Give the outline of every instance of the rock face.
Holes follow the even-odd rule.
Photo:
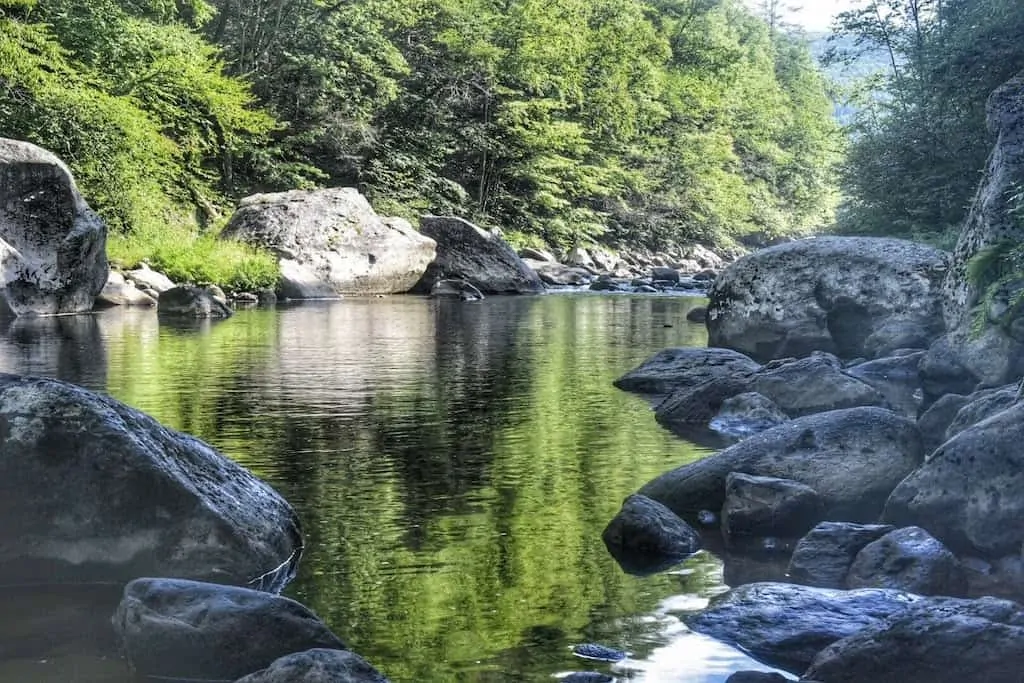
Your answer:
[[[708,317],[709,345],[735,349],[759,360],[804,356],[814,350],[825,350],[847,358],[868,357],[867,340],[874,335],[871,345],[875,350],[893,346],[878,338],[887,328],[899,332],[904,346],[907,326],[916,326],[924,339],[932,339],[943,331],[941,285],[948,265],[948,255],[940,250],[907,241],[881,238],[828,237],[795,241],[753,253],[731,264],[718,276],[711,290]]]
[[[388,683],[387,679],[362,658],[352,652],[341,650],[319,648],[284,656],[276,660],[267,668],[239,679],[236,683]]]
[[[682,347],[664,349],[646,360],[640,365],[615,381],[614,385],[621,390],[650,394],[668,394],[683,388],[692,387],[711,379],[755,372],[761,367],[759,363],[740,353],[727,349],[697,348]]]
[[[345,294],[384,294],[406,292],[416,284],[435,255],[434,241],[418,233],[404,219],[378,216],[372,209],[366,199],[354,188],[331,188],[312,191],[296,190],[282,193],[253,195],[241,201],[223,234],[269,250],[278,256],[282,274],[281,291],[285,297],[294,299],[335,297]]]
[[[191,318],[226,318],[231,316],[233,312],[223,299],[208,288],[189,285],[180,285],[160,293],[157,301],[159,314],[165,316]]]
[[[124,582],[139,576],[162,575],[279,589],[288,581],[302,545],[299,522],[293,509],[268,486],[200,440],[164,428],[153,419],[110,398],[55,380],[0,375],[0,515],[7,521],[0,535],[0,583],[81,583],[95,581]]]
[[[415,286],[415,291],[428,292],[435,282],[440,279],[450,278],[467,280],[485,294],[531,294],[543,292],[544,286],[535,272],[531,270],[503,239],[460,218],[450,217],[424,216],[421,220],[421,232],[436,241],[437,247],[436,257],[423,277]]]
[[[693,518],[700,510],[719,510],[724,502],[726,476],[734,472],[796,480],[816,490],[825,502],[827,518],[852,521],[875,520],[889,494],[922,461],[921,440],[915,424],[884,409],[863,407],[817,414],[797,419],[751,437],[720,452],[662,475],[643,486],[640,493],[661,502],[684,518]]]
[[[754,583],[738,587],[714,599],[706,610],[687,620],[687,625],[693,630],[740,647],[764,663],[794,672],[802,672],[822,649],[839,640],[855,634],[865,628],[883,623],[885,618],[905,610],[912,596],[896,591],[873,589],[838,591],[775,583]]]
[[[123,651],[136,671],[144,676],[233,680],[272,665],[279,657],[316,648],[345,649],[345,644],[305,607],[288,598],[238,587],[172,579],[142,578],[128,583],[113,620]]]
[[[1020,553],[1024,535],[1024,498],[1019,494],[1024,486],[1024,406],[1022,402],[959,433],[936,450],[920,468],[908,477],[894,490],[885,507],[884,520],[898,526],[922,526],[956,553],[985,557],[997,557]]]
[[[760,477],[733,472],[726,479],[725,503],[722,509],[722,528],[727,538],[750,537],[772,537],[793,538],[801,536],[821,520],[824,510],[824,504],[817,492],[804,484],[789,480],[767,477]]]
[[[888,525],[863,525],[849,523],[821,522],[799,541],[791,558],[787,573],[794,582],[820,588],[845,588],[849,569],[857,555],[865,546],[896,529]]]
[[[700,549],[701,545],[700,535],[669,509],[656,501],[641,495],[631,495],[626,499],[620,511],[604,530],[602,538],[609,551],[627,572],[644,575],[661,571],[682,561]]]
[[[0,260],[4,288],[3,293],[9,307],[16,315],[43,315],[88,312],[107,281],[106,227],[81,196],[67,167],[53,154],[29,143],[0,138]]]
[[[962,683],[969,681],[992,683],[1018,683],[1021,679],[1020,662],[1024,660],[1024,617],[1015,603],[990,598],[974,601],[949,601],[939,604],[929,601],[911,605],[897,616],[873,625],[831,645],[815,657],[805,677],[829,683]]]
[[[856,556],[847,574],[846,583],[849,588],[892,588],[922,595],[963,596],[967,589],[966,574],[955,556],[937,540],[919,527],[908,527],[895,530],[865,546]]]

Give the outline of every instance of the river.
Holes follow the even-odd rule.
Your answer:
[[[657,474],[709,452],[660,429],[646,400],[614,389],[611,381],[663,347],[705,344],[704,327],[684,320],[699,298],[583,294],[490,299],[472,304],[405,297],[346,300],[240,311],[230,321],[166,325],[151,311],[107,310],[90,316],[0,321],[0,371],[56,377],[106,392],[175,428],[200,436],[270,483],[296,507],[303,521],[308,546],[297,577],[286,593],[310,606],[351,646],[397,683],[552,681],[569,671],[603,671],[624,680],[652,683],[716,683],[738,668],[761,668],[736,651],[687,631],[677,616],[724,589],[722,563],[704,551],[675,570],[650,578],[625,575],[606,551],[599,536],[625,497]],[[66,590],[51,590],[39,595],[8,595],[0,622],[0,682],[123,683],[132,679],[99,637],[55,636],[46,616],[97,611]],[[631,652],[627,662],[613,666],[575,658],[571,646],[593,641]]]

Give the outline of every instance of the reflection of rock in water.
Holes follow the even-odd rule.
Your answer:
[[[87,314],[69,316],[0,318],[0,370],[21,375],[38,375],[56,377],[96,390],[104,390],[107,384],[106,351],[95,316]]]

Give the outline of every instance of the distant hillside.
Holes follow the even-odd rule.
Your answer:
[[[882,48],[865,49],[854,45],[854,38],[821,32],[806,34],[811,53],[829,79],[839,86],[840,93],[846,87],[878,74],[886,75],[890,72],[891,66],[888,52]],[[835,100],[835,117],[844,125],[851,122],[856,111],[854,107],[845,102],[840,97]],[[823,61],[830,50],[851,55],[861,52],[854,61],[848,63],[838,60],[826,65]]]

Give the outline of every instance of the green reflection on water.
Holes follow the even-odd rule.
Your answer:
[[[685,312],[699,300],[671,298],[550,296],[467,304],[402,297],[242,312],[227,322],[180,328],[159,325],[151,312],[109,312],[97,316],[106,391],[171,426],[206,439],[274,485],[300,511],[309,544],[296,581],[288,591],[320,614],[342,637],[396,681],[549,680],[553,672],[585,667],[568,653],[573,643],[595,640],[641,652],[659,644],[645,618],[665,596],[677,593],[707,594],[721,582],[718,562],[704,556],[690,560],[688,573],[640,579],[625,575],[605,551],[599,535],[624,498],[655,475],[705,452],[660,430],[646,401],[614,390],[611,381],[663,346],[704,345],[703,327],[685,323]]]

